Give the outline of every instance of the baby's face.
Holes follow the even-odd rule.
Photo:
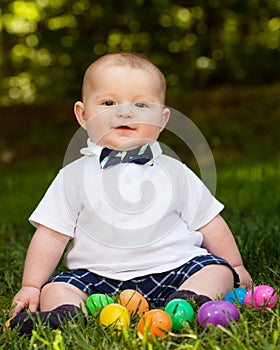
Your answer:
[[[148,70],[136,69],[125,66],[113,65],[103,67],[99,66],[94,69],[85,90],[83,101],[75,103],[75,113],[79,123],[85,127],[92,141],[103,147],[105,146],[114,149],[130,149],[142,144],[156,140],[167,122],[169,117],[169,110],[162,105],[163,101],[163,93],[161,83],[157,73],[151,69]]]

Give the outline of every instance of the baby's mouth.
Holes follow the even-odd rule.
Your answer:
[[[127,125],[121,125],[117,127],[116,128],[116,129],[123,130],[133,130],[133,128]]]

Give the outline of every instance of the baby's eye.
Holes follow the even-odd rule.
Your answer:
[[[110,100],[106,100],[108,101],[104,101],[102,104],[106,106],[113,106],[115,104],[114,101]]]
[[[146,108],[149,106],[143,102],[138,102],[134,104],[136,105],[135,106],[139,108]]]

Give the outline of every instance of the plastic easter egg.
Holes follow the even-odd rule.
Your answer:
[[[86,301],[86,305],[90,313],[93,314],[93,313],[101,310],[106,305],[114,303],[114,299],[111,297],[105,294],[101,294],[97,293],[89,296]]]
[[[193,321],[194,317],[194,311],[190,303],[185,300],[181,299],[173,299],[166,305],[165,310],[169,315],[171,317],[172,323],[172,329],[175,330],[179,330],[189,321]]]
[[[278,299],[278,295],[275,292],[274,288],[268,285],[259,285],[249,290],[245,297],[244,302],[246,306],[250,308],[253,307],[257,307],[260,309],[265,308],[267,309],[272,308],[275,306]]]
[[[8,319],[5,323],[3,328],[2,329],[3,333],[4,331],[5,333],[10,326],[10,323],[11,319],[12,318]]]
[[[113,303],[106,306],[101,310],[100,315],[100,322],[105,326],[116,328],[117,330],[121,330],[123,328],[128,328],[130,324],[130,316],[128,310],[123,306],[119,304]]]
[[[131,315],[133,314],[137,314],[141,315],[146,312],[149,311],[149,305],[147,301],[140,293],[135,290],[129,289],[122,291],[119,296],[118,303],[126,307]]]
[[[142,339],[146,335],[148,340],[149,340],[151,336],[158,337],[165,337],[171,329],[172,327],[172,321],[169,315],[164,311],[160,309],[154,309],[145,313],[141,318],[138,324],[137,331],[138,336]]]
[[[224,300],[233,304],[236,302],[241,303],[239,304],[244,305],[244,299],[248,291],[245,289],[241,288],[237,288],[232,290],[228,293],[227,293],[224,299]]]
[[[227,326],[230,322],[238,320],[239,314],[237,307],[233,304],[229,302],[220,300],[218,301],[210,301],[205,303],[199,308],[197,318],[202,327],[206,327],[209,324]]]

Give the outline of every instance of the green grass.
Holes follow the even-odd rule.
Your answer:
[[[181,104],[205,135],[212,147],[217,164],[217,196],[226,206],[223,215],[232,229],[246,265],[252,276],[255,284],[268,284],[274,287],[280,296],[280,194],[279,129],[279,101],[280,86],[276,87],[235,91],[229,88],[190,95],[174,104]],[[3,127],[0,131],[0,153],[9,149],[15,154],[12,160],[0,163],[1,180],[0,185],[1,200],[0,223],[0,329],[9,317],[9,310],[12,297],[20,287],[24,260],[29,241],[34,231],[27,219],[57,171],[61,167],[65,146],[78,125],[71,122],[69,128],[67,121],[74,117],[63,111],[69,107],[68,103],[60,111],[55,123],[50,116],[57,115],[58,108],[52,105],[50,113],[40,114],[40,122],[36,119],[39,112],[44,111],[39,106],[23,107],[17,126],[8,124],[10,116],[16,117],[19,107],[12,108],[9,115],[3,115]],[[51,349],[55,350],[70,349],[193,349],[238,350],[247,349],[280,350],[280,301],[276,307],[267,311],[255,309],[241,308],[239,320],[228,327],[213,327],[208,331],[201,328],[196,319],[178,332],[171,332],[166,339],[156,339],[149,342],[139,339],[136,333],[138,318],[132,317],[130,328],[120,336],[115,335],[100,325],[97,314],[89,319],[88,325],[84,326],[81,321],[74,324],[67,324],[61,331],[52,331],[47,327],[39,326],[32,337],[19,338],[15,329],[0,333],[0,349]],[[189,157],[185,154],[178,140],[170,139],[170,135],[163,135],[183,160],[188,161]],[[23,133],[22,129],[26,122],[29,126],[29,131]],[[32,118],[27,123],[28,110]],[[46,124],[46,128],[42,128],[42,121]],[[65,133],[61,142],[58,138]]]
[[[100,326],[97,318],[93,318],[89,321],[88,325],[81,330],[81,324],[69,324],[61,331],[51,331],[47,328],[39,327],[35,334],[29,339],[24,338],[20,340],[16,339],[15,331],[10,331],[1,337],[5,339],[5,349],[80,349],[186,349],[234,349],[238,350],[247,349],[271,349],[275,350],[279,349],[279,332],[280,324],[279,315],[276,310],[268,312],[251,310],[247,309],[241,313],[239,321],[227,327],[213,327],[208,331],[201,329],[196,321],[189,325],[179,332],[169,334],[167,338],[163,339],[153,339],[149,342],[139,339],[136,334],[136,327],[137,319],[134,320],[130,328],[120,336],[110,334],[110,331]]]
[[[60,332],[51,330],[46,327],[39,327],[31,338],[19,338],[15,330],[2,333],[0,337],[0,343],[4,349],[138,349],[270,349],[280,349],[280,302],[276,307],[266,312],[258,309],[240,309],[240,317],[238,321],[226,328],[220,327],[213,327],[208,333],[200,327],[196,320],[180,331],[171,333],[167,338],[154,340],[148,343],[139,339],[136,333],[138,318],[133,316],[129,331],[118,338],[99,324],[98,315],[91,317],[89,323],[85,328],[80,321],[75,325],[69,324]],[[266,164],[243,167],[236,166],[226,166],[218,167],[218,180],[217,197],[226,204],[224,215],[235,235],[246,265],[253,277],[255,284],[268,284],[274,287],[279,294],[280,248],[280,219],[278,214],[280,207],[280,198],[275,195],[279,192],[279,185],[280,167],[273,164]],[[33,229],[25,220],[31,211],[54,174],[54,171],[41,168],[34,174],[32,166],[22,167],[19,178],[16,169],[2,174],[2,184],[9,183],[8,189],[4,186],[7,198],[13,195],[13,200],[5,200],[5,210],[1,214],[2,225],[0,231],[1,243],[1,260],[0,273],[1,277],[0,288],[0,303],[1,307],[0,326],[2,327],[7,319],[11,298],[20,286],[24,257]],[[61,344],[55,347],[55,341],[61,339]]]

